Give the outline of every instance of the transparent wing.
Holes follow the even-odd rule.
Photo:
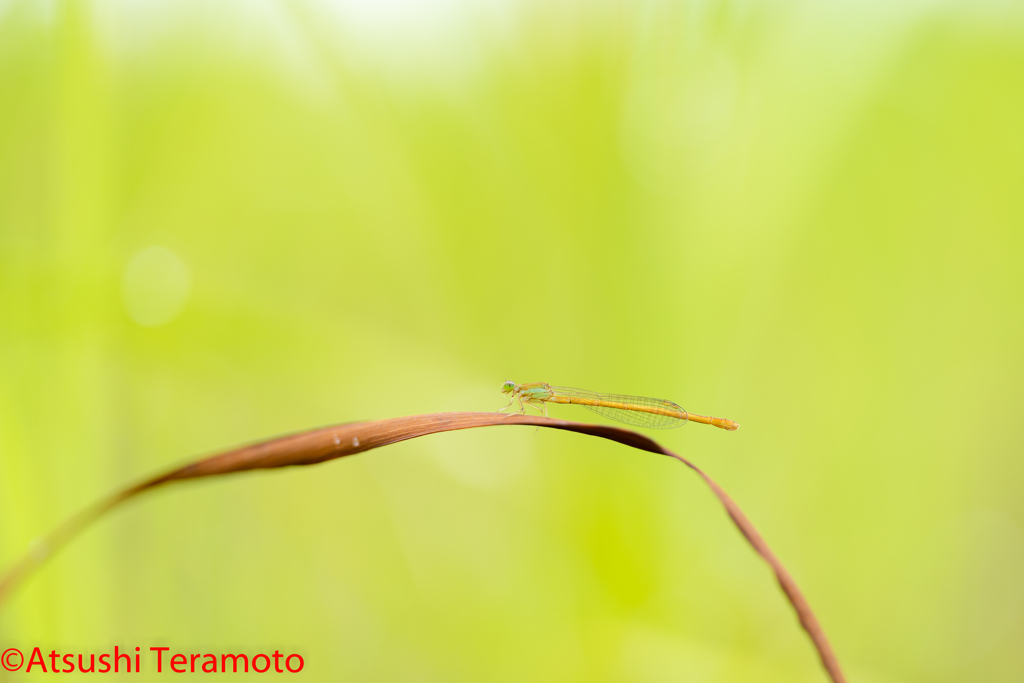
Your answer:
[[[576,388],[560,387],[551,387],[554,393],[551,402],[565,404],[580,405],[604,417],[626,424],[644,428],[663,429],[680,427],[688,421],[687,412],[677,404],[667,400],[616,394],[601,394]]]

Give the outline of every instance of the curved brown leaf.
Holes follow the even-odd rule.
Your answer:
[[[671,457],[683,463],[701,476],[725,508],[731,519],[754,549],[772,569],[780,586],[795,610],[801,625],[808,634],[831,680],[836,683],[845,682],[837,660],[817,619],[791,576],[735,502],[706,474],[691,462],[638,433],[615,427],[558,420],[545,417],[485,412],[449,412],[337,425],[277,438],[201,459],[142,482],[116,493],[74,516],[43,539],[34,543],[28,554],[12,567],[0,581],[0,605],[13,589],[52,554],[90,523],[115,506],[147,490],[176,481],[256,469],[309,465],[359,453],[428,434],[478,427],[502,425],[529,425],[570,431],[611,440],[638,449]]]

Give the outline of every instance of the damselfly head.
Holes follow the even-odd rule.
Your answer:
[[[505,381],[502,387],[501,391],[504,393],[510,393],[514,391],[516,386],[514,382],[510,381]]]

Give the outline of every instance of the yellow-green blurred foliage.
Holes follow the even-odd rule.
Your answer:
[[[0,566],[9,566],[40,534],[108,491],[191,456],[327,423],[445,410],[496,410],[505,378],[671,398],[691,410],[739,420],[736,434],[694,425],[655,436],[708,469],[747,511],[803,587],[853,681],[1018,681],[1024,666],[1024,471],[1020,420],[1024,353],[1024,14],[1016,2],[437,2],[164,2],[0,1]],[[84,653],[167,645],[177,652],[292,651],[306,656],[305,678],[328,681],[822,681],[815,655],[771,577],[694,475],[673,461],[576,436],[520,428],[437,435],[327,465],[182,485],[139,499],[94,526],[17,591],[0,616],[0,645]],[[555,416],[590,419],[570,408]]]

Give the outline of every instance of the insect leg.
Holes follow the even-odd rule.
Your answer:
[[[537,410],[546,414],[546,402],[538,402],[543,404],[544,408],[543,409],[537,406],[538,401],[528,400],[525,405],[532,407]]]
[[[513,395],[509,402],[505,407],[501,408],[498,412],[502,412],[511,407],[516,397],[517,396]]]

